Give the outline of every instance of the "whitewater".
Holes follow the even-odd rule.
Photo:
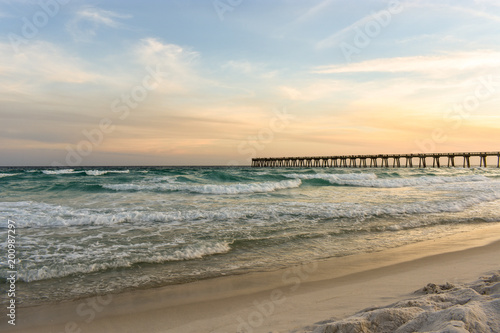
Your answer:
[[[7,220],[14,220],[17,226],[19,303],[31,305],[136,289],[156,287],[227,275],[279,269],[291,265],[358,253],[378,251],[473,229],[488,223],[500,221],[500,170],[493,168],[394,169],[390,168],[357,169],[285,168],[268,169],[239,167],[126,167],[94,168],[0,168],[0,241],[3,248],[7,246]],[[1,258],[0,278],[7,278],[6,258]]]

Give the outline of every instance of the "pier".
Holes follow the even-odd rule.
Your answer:
[[[479,157],[479,167],[487,167],[487,157],[496,156],[496,167],[500,168],[500,152],[469,152],[467,153],[432,153],[410,154],[389,154],[367,155],[348,155],[330,156],[308,157],[291,157],[269,158],[253,158],[251,167],[324,167],[345,168],[392,167],[396,168],[405,167],[416,167],[420,168],[431,167],[440,167],[446,165],[449,167],[462,166],[465,168],[471,168],[471,158]],[[432,158],[432,163],[427,162]]]

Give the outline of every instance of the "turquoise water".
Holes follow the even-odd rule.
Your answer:
[[[457,169],[303,169],[227,168],[223,167],[159,168],[150,168],[0,169],[0,247],[7,248],[7,219],[15,220],[17,227],[18,266],[18,302],[29,305],[139,288],[148,288],[224,275],[239,274],[257,270],[270,270],[308,261],[384,249],[452,233],[468,230],[482,224],[500,222],[500,170],[493,168]],[[0,278],[7,278],[7,258],[1,258]]]

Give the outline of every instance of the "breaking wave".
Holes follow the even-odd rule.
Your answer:
[[[245,184],[232,184],[226,185],[212,184],[200,185],[163,183],[159,184],[119,184],[103,185],[103,188],[105,188],[117,191],[185,191],[193,193],[210,194],[243,194],[256,193],[273,192],[278,190],[295,188],[300,187],[301,183],[302,183],[300,179],[296,179],[292,180],[287,180],[276,182],[269,182]]]
[[[355,186],[362,187],[393,188],[423,186],[439,184],[473,182],[486,182],[491,180],[487,177],[480,175],[454,176],[426,176],[407,178],[379,178],[373,173],[363,173],[359,174],[289,174],[284,176],[297,179],[321,179],[329,181],[333,185]]]
[[[80,255],[66,256],[64,265],[61,265],[58,258],[53,256],[48,260],[48,258],[43,258],[44,266],[41,268],[35,268],[36,261],[40,260],[39,255],[32,258],[25,258],[29,261],[24,268],[19,270],[19,278],[25,282],[30,282],[63,277],[76,274],[86,274],[111,269],[131,267],[136,264],[145,263],[159,264],[169,262],[200,259],[212,255],[228,253],[231,249],[229,243],[217,242],[199,242],[201,243],[184,246],[180,246],[168,251],[153,248],[151,249],[147,244],[143,244],[142,251],[137,251],[131,256],[124,257],[119,255],[125,250],[123,245],[90,248],[84,251],[81,249],[72,249],[79,250]],[[113,260],[109,260],[109,256],[115,253]],[[141,250],[141,247],[136,244],[134,247]]]

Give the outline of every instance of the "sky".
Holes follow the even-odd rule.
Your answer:
[[[443,1],[429,0],[178,0],[152,1],[113,0],[103,1],[55,0],[0,0],[0,166],[170,165],[249,165],[252,157],[313,156],[356,154],[485,151],[500,151],[500,0]]]

